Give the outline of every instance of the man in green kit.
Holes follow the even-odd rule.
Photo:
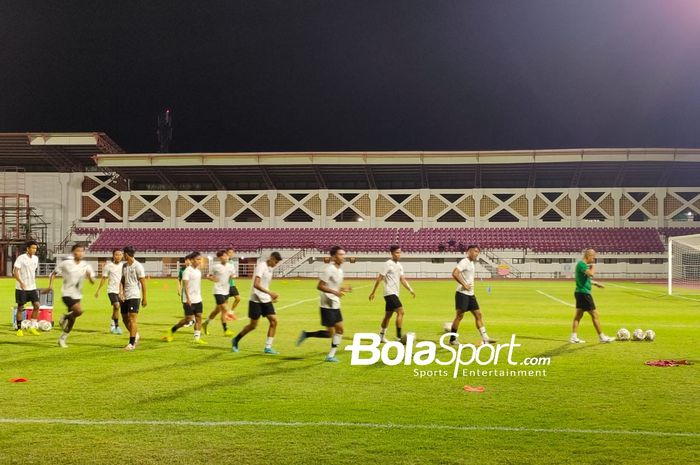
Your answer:
[[[591,248],[585,250],[582,260],[577,263],[575,270],[575,278],[576,286],[574,295],[576,303],[576,311],[572,326],[572,332],[569,343],[585,343],[585,341],[578,338],[577,331],[580,321],[583,316],[584,312],[588,312],[591,316],[593,324],[599,336],[600,343],[608,343],[614,341],[614,339],[605,335],[602,330],[597,310],[591,293],[592,285],[601,288],[605,287],[598,282],[592,279],[595,273],[595,265],[596,251]]]

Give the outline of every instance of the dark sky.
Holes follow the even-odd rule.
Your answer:
[[[175,127],[172,151],[357,150],[467,150],[587,147],[700,147],[700,0],[612,0],[354,1],[350,0],[210,1],[0,1],[0,131],[105,131],[128,151],[155,151],[155,115],[166,107],[173,110]]]

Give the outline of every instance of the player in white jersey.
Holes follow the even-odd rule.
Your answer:
[[[72,248],[72,257],[58,264],[50,276],[49,284],[45,292],[48,292],[52,287],[53,282],[56,275],[61,275],[63,278],[62,291],[62,299],[68,310],[59,320],[59,324],[63,330],[63,332],[58,341],[58,345],[62,348],[67,348],[66,339],[73,328],[77,318],[82,315],[83,311],[81,305],[83,280],[87,278],[90,282],[94,284],[94,271],[88,263],[83,260],[84,247],[76,244]]]
[[[102,277],[95,293],[95,298],[99,298],[99,293],[105,282],[107,282],[107,293],[112,309],[112,321],[110,325],[110,333],[121,335],[122,331],[119,326],[120,304],[120,300],[119,296],[121,279],[122,279],[123,263],[122,264],[123,252],[119,249],[114,249],[111,261],[105,263],[102,273]]]
[[[456,314],[451,327],[450,344],[457,344],[457,332],[465,312],[471,312],[474,317],[476,326],[484,343],[495,343],[496,341],[490,338],[483,323],[481,311],[474,292],[475,270],[475,265],[481,249],[476,245],[468,245],[466,252],[466,257],[461,260],[453,270],[452,276],[458,283],[455,295],[455,302]]]
[[[36,241],[31,240],[26,243],[25,253],[18,256],[13,267],[13,276],[15,279],[15,298],[17,306],[16,313],[16,335],[21,337],[25,334],[22,328],[22,323],[24,310],[26,303],[31,303],[33,309],[31,313],[31,323],[27,331],[31,335],[40,335],[37,328],[40,304],[39,292],[36,285],[36,272],[38,265],[38,258],[36,255],[38,249],[38,245]]]
[[[209,323],[216,318],[217,314],[221,313],[221,322],[224,333],[224,336],[230,337],[234,335],[232,331],[227,328],[227,319],[231,313],[227,309],[227,303],[231,290],[230,281],[236,275],[235,266],[231,264],[229,254],[224,250],[219,250],[217,254],[218,263],[211,267],[211,273],[206,277],[210,280],[214,282],[214,296],[216,307],[202,324],[203,331],[207,335],[209,334],[208,327]]]
[[[321,273],[317,287],[320,293],[320,302],[321,324],[327,329],[310,332],[303,330],[296,344],[301,345],[306,338],[331,338],[331,349],[324,360],[328,362],[339,362],[335,355],[341,341],[344,330],[340,299],[348,292],[352,291],[351,287],[342,287],[344,275],[342,268],[345,257],[345,252],[340,246],[334,246],[330,250],[331,263],[327,265]]]
[[[168,331],[162,339],[167,342],[171,342],[176,331],[182,327],[186,326],[189,322],[194,321],[194,338],[193,342],[196,344],[207,344],[201,337],[202,319],[203,303],[201,291],[201,269],[202,258],[200,252],[194,252],[188,255],[190,264],[184,271],[182,277],[182,303],[185,316],[172,327]]]
[[[129,343],[124,348],[125,351],[133,351],[138,344],[140,337],[138,331],[137,318],[141,306],[147,307],[147,291],[145,270],[142,264],[135,259],[135,249],[131,246],[126,246],[123,250],[125,261],[123,265],[122,278],[120,290],[122,295],[120,312],[124,323],[129,332]]]
[[[377,288],[380,282],[384,281],[385,314],[380,327],[381,342],[388,342],[386,338],[386,333],[389,323],[394,312],[396,313],[396,327],[397,339],[401,341],[402,335],[402,325],[404,314],[403,306],[399,298],[400,286],[403,285],[411,294],[414,299],[416,295],[404,276],[404,271],[400,262],[401,252],[401,248],[397,245],[392,245],[390,248],[392,258],[386,262],[375,280],[374,286],[369,296],[370,302],[374,299]]]
[[[273,270],[282,260],[281,254],[275,251],[270,254],[266,261],[262,261],[257,264],[253,278],[253,283],[249,303],[249,309],[248,314],[250,321],[232,341],[232,352],[238,352],[239,348],[238,344],[245,335],[257,327],[260,317],[263,316],[267,318],[269,322],[269,326],[264,350],[264,354],[275,355],[279,353],[271,347],[275,336],[278,321],[273,304],[277,301],[279,295],[269,289],[273,274]]]

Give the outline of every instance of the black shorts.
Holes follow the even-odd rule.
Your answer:
[[[340,309],[332,309],[320,307],[321,318],[321,322],[322,326],[327,327],[332,327],[339,323],[343,321],[342,313]]]
[[[65,304],[69,311],[70,311],[75,304],[80,303],[80,299],[76,299],[69,297],[65,297],[65,296],[61,298],[64,304]]]
[[[265,317],[276,314],[272,302],[259,302],[249,301],[248,317],[252,320],[258,320],[261,316]]]
[[[202,301],[197,303],[193,303],[189,304],[183,303],[183,308],[185,315],[189,316],[197,314],[201,314],[203,311],[203,305]]]
[[[120,303],[120,310],[121,314],[138,313],[139,311],[141,300],[139,299],[127,299]]]
[[[591,311],[596,309],[594,301],[592,295],[588,293],[575,292],[574,294],[576,303],[576,308],[585,311]]]
[[[108,297],[111,304],[114,304],[119,302],[119,297],[118,293],[107,293]]]
[[[460,292],[455,292],[455,307],[458,312],[462,313],[468,311],[474,311],[479,310],[479,305],[477,301],[476,296],[472,295],[467,295]]]
[[[227,295],[218,294],[214,294],[216,305],[221,305],[226,303],[228,299],[229,296]]]
[[[229,295],[230,297],[234,297],[239,295],[239,292],[236,286],[235,285],[229,287]]]
[[[15,299],[18,306],[24,305],[28,302],[32,303],[36,302],[40,302],[39,294],[38,290],[29,290],[15,289]]]
[[[402,303],[397,295],[393,294],[394,295],[390,295],[384,296],[385,302],[385,312],[392,312],[398,309],[398,308],[402,307]]]

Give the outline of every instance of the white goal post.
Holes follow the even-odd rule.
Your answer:
[[[671,237],[668,238],[668,295],[683,293],[687,293],[700,294],[700,234]]]

